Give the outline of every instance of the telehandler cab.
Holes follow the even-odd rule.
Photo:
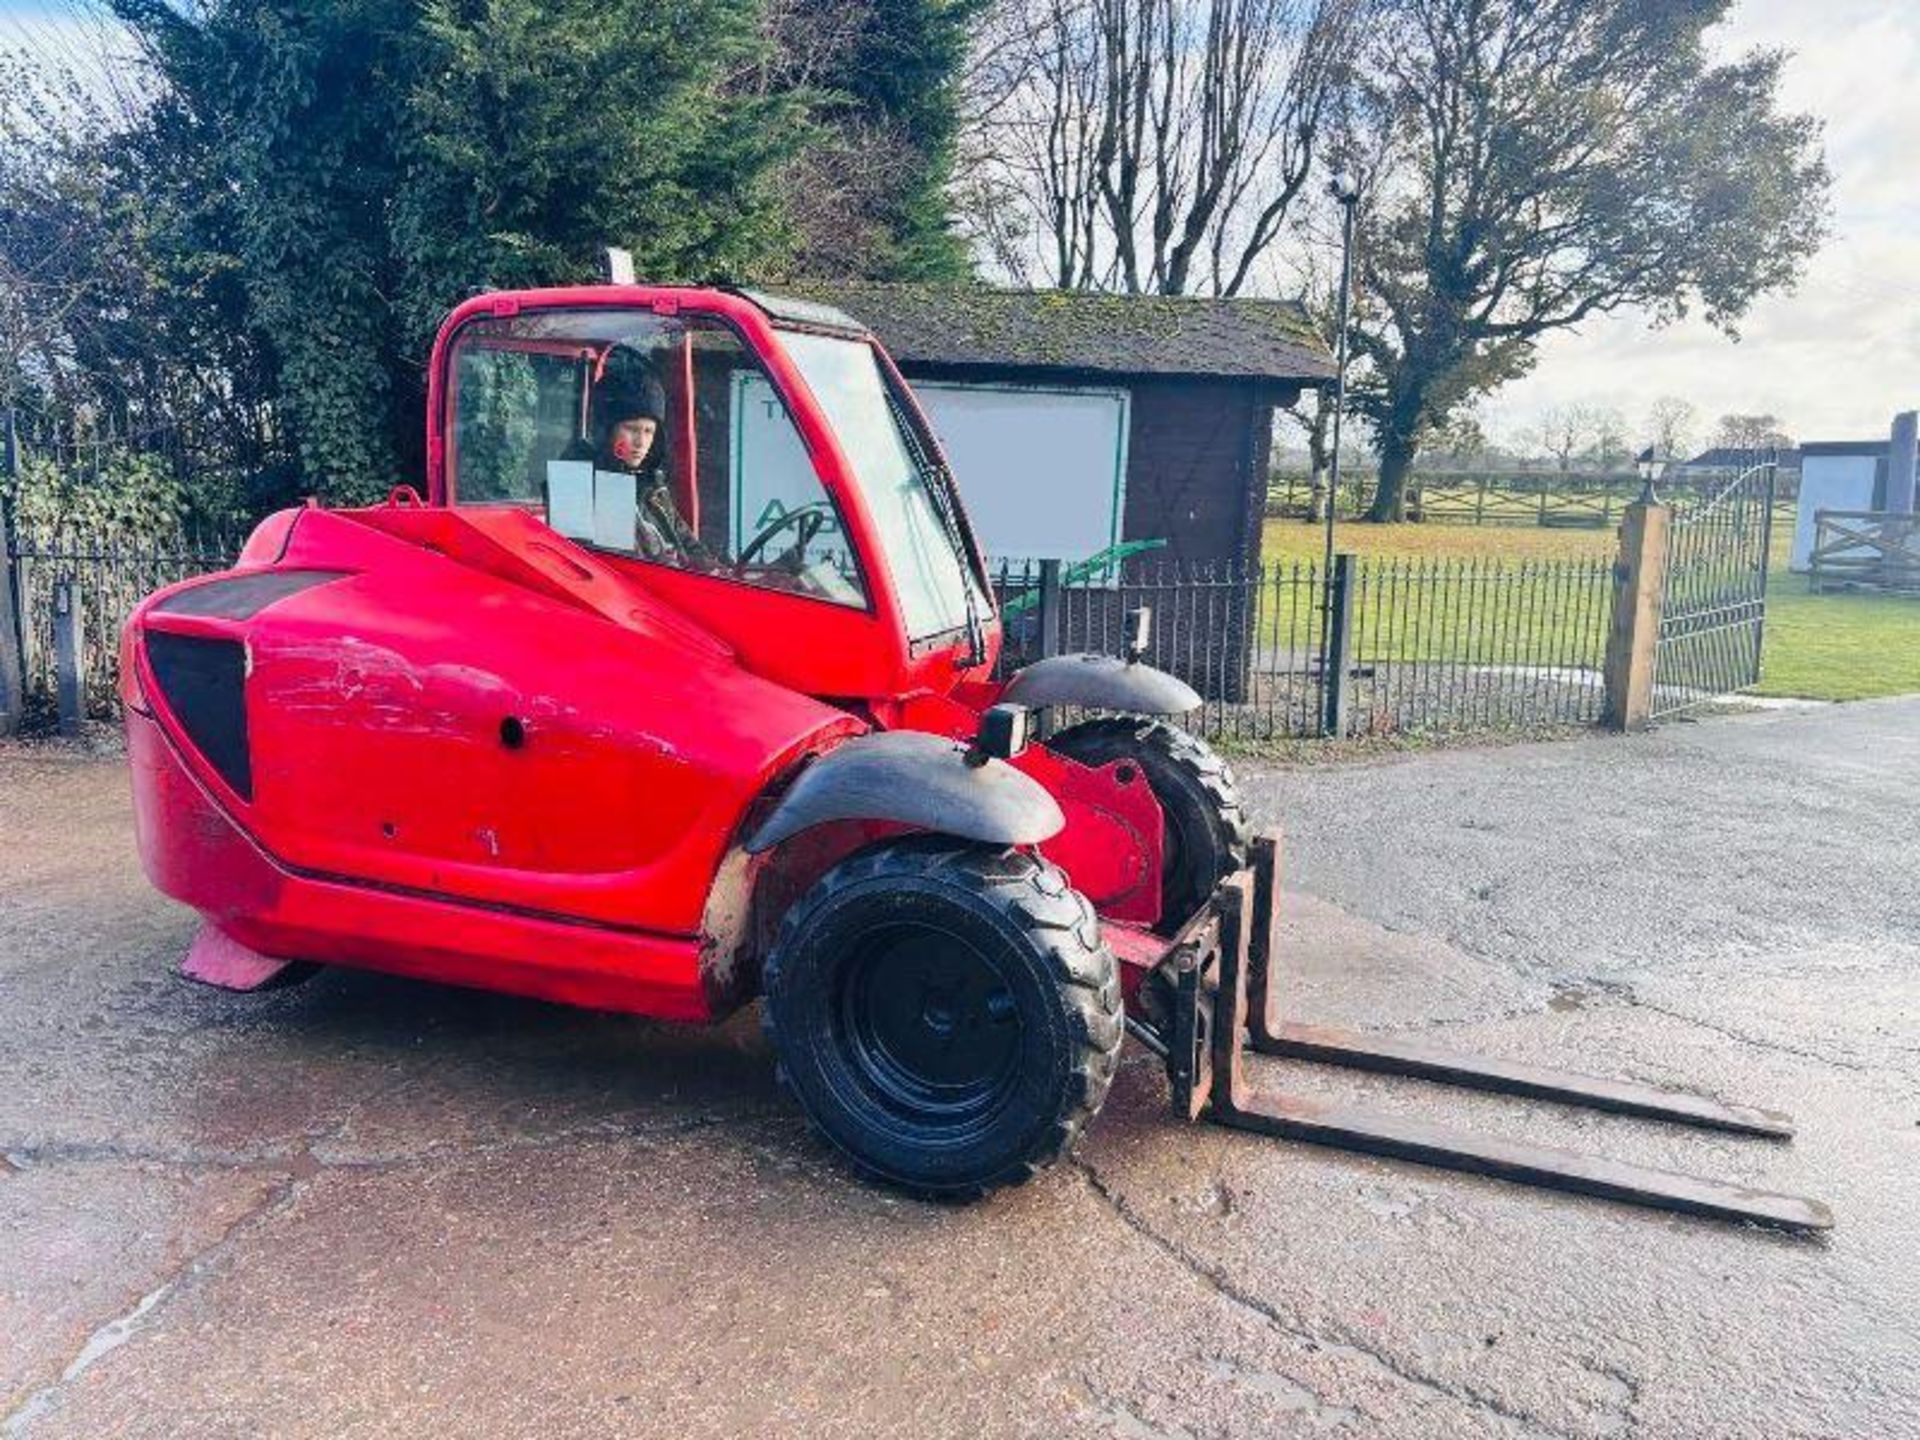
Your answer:
[[[1190,1117],[1706,1214],[1805,1229],[1830,1224],[1824,1206],[1801,1200],[1252,1092],[1242,1072],[1243,1046],[1763,1135],[1789,1134],[1785,1118],[1738,1106],[1281,1022],[1274,942],[1277,843],[1253,834],[1227,765],[1169,719],[1199,704],[1188,685],[1127,655],[1050,657],[996,681],[1001,632],[986,568],[934,435],[883,348],[837,310],[744,291],[623,284],[481,295],[450,315],[431,354],[425,498],[407,486],[367,509],[288,509],[261,523],[231,570],[158,591],[127,622],[121,674],[141,858],[152,883],[205,916],[185,971],[236,990],[292,981],[321,964],[347,965],[682,1021],[717,1021],[758,994],[783,1077],[816,1127],[863,1171],[922,1195],[970,1196],[1025,1178],[1066,1151],[1102,1105],[1126,1031],[1166,1060],[1178,1111]],[[1038,710],[1092,716],[1035,739]]]

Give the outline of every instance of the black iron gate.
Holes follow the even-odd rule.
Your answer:
[[[1652,716],[1671,714],[1752,687],[1760,680],[1776,465],[1769,460],[1744,468],[1723,486],[1674,514],[1670,523],[1663,603],[1655,652]]]

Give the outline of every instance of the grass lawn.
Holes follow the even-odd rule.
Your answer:
[[[1364,557],[1353,614],[1355,660],[1440,662],[1467,667],[1518,666],[1536,669],[1596,670],[1602,657],[1610,615],[1609,540],[1607,532],[1530,527],[1341,524],[1335,548]],[[1317,643],[1319,594],[1303,585],[1270,586],[1260,612],[1260,638],[1280,651],[1297,653]],[[1323,557],[1321,528],[1290,521],[1267,521],[1264,553],[1271,565],[1319,565]],[[1557,562],[1585,561],[1578,569]]]
[[[1615,542],[1612,530],[1559,529],[1534,526],[1382,525],[1341,521],[1336,528],[1336,549],[1366,556],[1448,559],[1482,558],[1508,560],[1612,557]],[[1320,560],[1323,555],[1323,527],[1292,520],[1268,519],[1264,526],[1263,555],[1267,560]]]
[[[1810,595],[1804,577],[1777,570],[1771,575],[1763,656],[1763,679],[1756,693],[1833,700],[1853,700],[1920,691],[1920,598],[1842,594]]]
[[[1770,577],[1761,695],[1848,700],[1920,691],[1920,599],[1808,592],[1805,578],[1785,570],[1791,527],[1780,524],[1771,551],[1778,559]],[[1453,583],[1449,603],[1429,604],[1410,586],[1397,592],[1390,563],[1383,573],[1380,613],[1400,615],[1399,623],[1370,633],[1364,612],[1359,622],[1361,649],[1377,658],[1413,659],[1470,653],[1478,663],[1553,664],[1597,663],[1595,611],[1590,593],[1505,585],[1497,581]],[[1611,558],[1615,541],[1611,530],[1341,523],[1335,548],[1380,560],[1500,561],[1505,566],[1536,560]],[[1320,527],[1289,520],[1268,520],[1262,550],[1268,562],[1319,561],[1323,541]],[[1297,604],[1276,604],[1263,617],[1262,632],[1284,644],[1288,633],[1311,633],[1310,622],[1292,613]],[[1527,595],[1527,610],[1516,615],[1512,599]],[[1598,616],[1597,644],[1604,646],[1605,617]]]

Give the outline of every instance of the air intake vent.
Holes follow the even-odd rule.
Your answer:
[[[244,699],[245,654],[238,641],[205,638],[148,630],[145,637],[147,654],[156,681],[168,707],[192,743],[232,789],[244,799],[252,800],[252,784]]]
[[[158,613],[247,620],[268,605],[313,586],[343,577],[347,572],[322,570],[271,569],[257,572],[228,575],[179,591],[157,603],[152,609]]]

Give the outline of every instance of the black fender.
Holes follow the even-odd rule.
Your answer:
[[[966,744],[922,731],[893,731],[857,735],[808,765],[744,844],[748,853],[759,853],[812,826],[839,820],[883,820],[991,844],[1022,845],[1039,844],[1064,829],[1065,817],[1053,797],[1040,783],[997,758],[970,766]]]
[[[1016,672],[999,696],[1002,703],[1015,703],[1035,708],[1064,704],[1158,716],[1181,715],[1202,705],[1200,695],[1178,678],[1154,667],[1103,654],[1079,653],[1044,658]]]

